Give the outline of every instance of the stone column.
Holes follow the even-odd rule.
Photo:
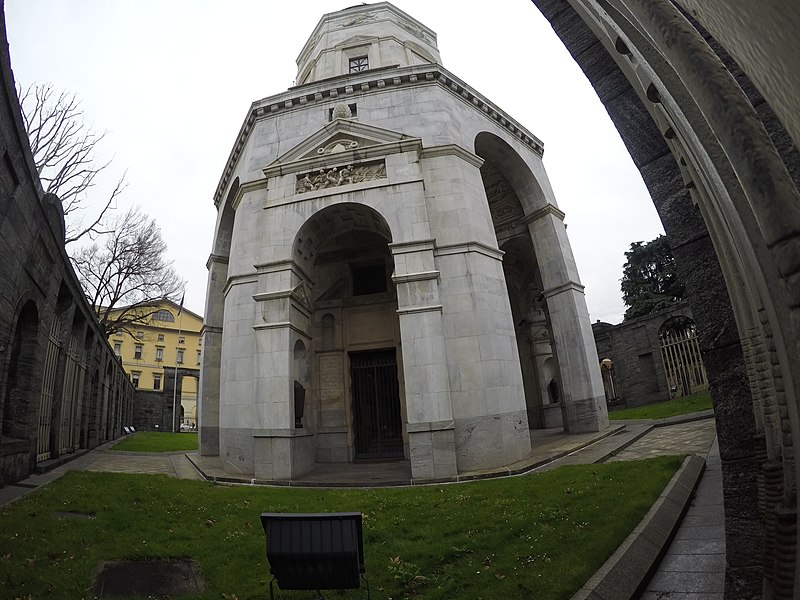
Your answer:
[[[439,295],[439,272],[435,269],[433,239],[390,244],[396,268],[392,278],[397,287],[398,309],[401,337],[406,399],[407,427],[413,479],[451,477],[457,474],[454,428],[442,318],[442,307]]]
[[[561,393],[561,409],[564,428],[571,433],[600,431],[608,427],[608,417],[598,358],[583,290],[563,223],[564,213],[552,205],[548,205],[526,217],[541,274],[559,370]]]
[[[198,387],[198,416],[199,452],[201,456],[219,456],[220,394],[221,379],[220,379],[224,302],[223,291],[227,281],[228,257],[212,254],[207,261],[208,276],[206,310],[201,334],[202,346],[202,365]]]
[[[292,369],[294,343],[300,337],[309,347],[310,313],[305,293],[304,278],[291,260],[257,266],[259,289],[266,290],[252,296],[257,304],[255,329],[255,396],[253,400],[253,425],[255,477],[259,480],[290,480],[311,470],[315,463],[312,428],[295,428],[294,401],[294,383]]]

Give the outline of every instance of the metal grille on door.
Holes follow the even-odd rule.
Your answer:
[[[355,434],[355,458],[394,458],[403,457],[402,425],[397,374],[397,366],[395,349],[350,354],[350,366]]]
[[[52,404],[54,395],[57,366],[60,347],[59,339],[60,319],[55,317],[49,335],[46,359],[43,374],[43,378],[38,425],[37,463],[51,458],[50,436],[52,421]]]

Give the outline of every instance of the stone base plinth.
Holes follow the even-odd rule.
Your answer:
[[[568,401],[562,399],[561,410],[564,428],[569,433],[583,433],[604,431],[608,426],[609,422],[604,396]]]
[[[352,461],[352,453],[351,448],[347,444],[347,440],[348,432],[346,428],[318,428],[317,433],[316,460],[320,463],[347,463]]]
[[[201,426],[199,429],[199,454],[202,456],[219,456],[219,427],[211,427]]]
[[[491,415],[469,419],[456,419],[455,424],[456,458],[459,473],[487,469],[504,466],[526,458],[531,451],[530,433],[528,427],[527,410],[517,412]]]
[[[290,480],[305,474],[313,470],[316,460],[316,451],[313,432],[306,429],[289,429],[287,430],[270,430],[254,435],[254,456],[255,478],[263,480]]]
[[[457,473],[454,432],[454,425],[452,421],[444,422],[408,424],[408,433],[412,478],[417,479],[426,479],[454,477]]]
[[[544,428],[548,428],[563,427],[563,422],[561,410],[561,402],[545,405],[541,407],[541,420]]]

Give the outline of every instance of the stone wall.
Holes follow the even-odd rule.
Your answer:
[[[692,318],[692,311],[687,302],[681,302],[670,308],[647,316],[629,320],[616,325],[610,325],[599,321],[592,325],[599,360],[612,359],[614,366],[614,380],[617,393],[618,408],[633,407],[668,400],[670,396],[670,390],[667,382],[664,364],[660,354],[659,330],[666,321],[675,316],[684,316]]]
[[[199,378],[199,370],[186,368],[164,368],[163,386],[161,390],[146,390],[136,389],[134,393],[134,401],[132,423],[137,431],[174,431],[178,431],[180,426],[182,383],[184,377]],[[173,402],[175,406],[176,420],[172,423],[173,407]],[[177,391],[173,388],[177,379]]]
[[[133,388],[98,325],[80,287],[64,247],[64,222],[59,199],[52,195],[44,195],[36,173],[23,125],[10,63],[3,15],[0,42],[0,217],[0,422],[0,485],[22,479],[35,470],[45,470],[66,460],[82,448],[90,448],[119,436],[132,417]]]
[[[800,96],[796,71],[798,12],[790,0],[776,0],[767,7],[751,3],[643,0],[600,3],[593,0],[534,0],[594,87],[637,165],[661,218],[688,293],[713,398],[723,471],[727,553],[726,598],[794,597],[800,573],[796,556],[797,494],[798,465],[793,450],[800,441],[800,330],[800,194],[797,187],[798,112],[786,108]],[[686,15],[699,19],[713,37]],[[778,518],[784,524],[779,533],[773,525]]]

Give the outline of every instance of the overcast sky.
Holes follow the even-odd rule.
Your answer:
[[[234,140],[252,102],[284,91],[295,82],[297,56],[321,16],[353,5],[346,0],[305,0],[290,2],[267,0],[6,0],[5,6],[12,65],[17,83],[50,82],[81,97],[88,122],[98,131],[109,131],[102,145],[114,160],[109,174],[113,179],[127,169],[128,188],[119,201],[123,209],[136,203],[157,220],[179,273],[187,281],[186,306],[195,313],[204,314],[207,267],[216,213],[212,198]],[[650,240],[663,231],[644,185],[616,131],[587,80],[533,4],[527,0],[506,0],[469,6],[461,0],[397,0],[392,3],[435,31],[444,67],[502,108],[545,143],[544,163],[566,221],[592,320],[619,322],[624,311],[619,287],[625,251],[633,241]]]

